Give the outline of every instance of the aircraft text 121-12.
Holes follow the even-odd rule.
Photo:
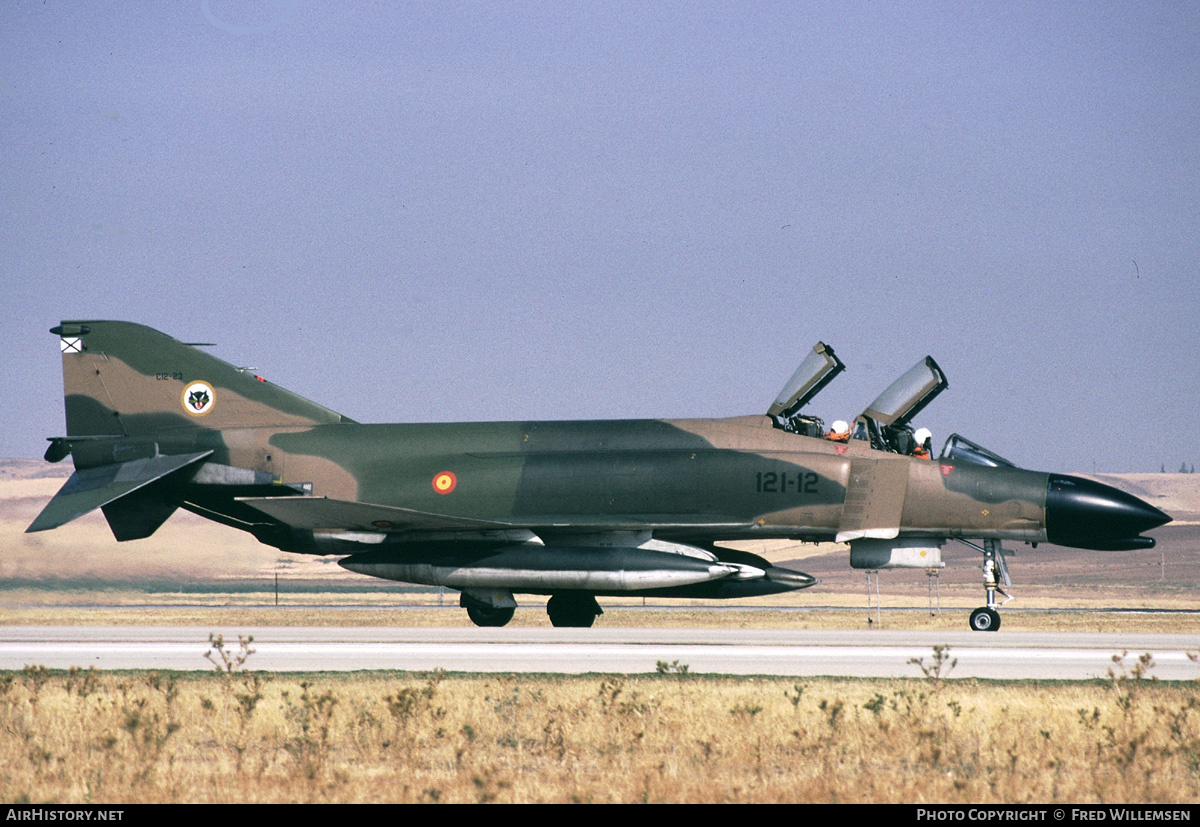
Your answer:
[[[773,472],[757,472],[756,477],[756,493],[785,493],[792,492],[810,494],[818,494],[818,484],[819,476],[814,472],[797,472],[793,474],[786,472],[779,473]]]

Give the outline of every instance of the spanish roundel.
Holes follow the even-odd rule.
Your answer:
[[[448,471],[443,471],[433,476],[432,485],[434,491],[439,494],[448,494],[453,491],[457,483],[456,475],[452,472]]]

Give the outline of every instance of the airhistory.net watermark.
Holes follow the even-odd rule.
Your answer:
[[[31,807],[11,808],[7,808],[6,821],[122,821],[124,810],[104,810]]]

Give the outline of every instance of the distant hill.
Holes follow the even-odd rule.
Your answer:
[[[1078,476],[1089,478],[1121,489],[1140,497],[1171,515],[1176,522],[1200,522],[1200,474],[1159,473],[1115,474],[1078,474]]]
[[[40,460],[0,459],[0,581],[17,582],[64,580],[136,585],[150,581],[170,583],[260,581],[266,589],[278,571],[281,580],[334,578],[339,581],[362,583],[364,579],[339,567],[334,559],[287,554],[261,544],[250,535],[179,510],[151,538],[118,544],[99,509],[55,530],[30,534],[23,532],[73,471],[69,461],[53,465]]]

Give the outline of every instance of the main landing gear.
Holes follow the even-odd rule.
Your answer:
[[[498,608],[477,604],[466,605],[469,618],[479,627],[503,627],[511,620],[515,612],[514,608]]]
[[[516,605],[511,592],[498,590],[464,590],[460,595],[459,605],[466,609],[469,617],[474,624],[481,627],[503,627],[514,617]],[[592,594],[584,592],[560,592],[551,596],[546,605],[548,617],[554,627],[590,628],[596,619],[603,611]]]
[[[510,593],[502,593],[492,594],[488,593],[474,594],[465,591],[460,594],[460,606],[466,609],[469,617],[475,625],[482,627],[503,627],[511,620],[515,612],[516,605]]]
[[[1011,587],[1011,581],[1004,557],[1005,551],[998,540],[984,540],[982,547],[966,540],[959,541],[974,548],[985,556],[982,568],[987,605],[972,612],[968,623],[972,630],[984,632],[997,631],[1001,624],[996,598],[997,593],[1004,595],[1006,603],[1013,598],[1000,585]]]
[[[592,626],[597,616],[604,613],[592,594],[563,592],[552,595],[547,602],[547,613],[553,626],[558,627],[567,627],[586,628]]]

